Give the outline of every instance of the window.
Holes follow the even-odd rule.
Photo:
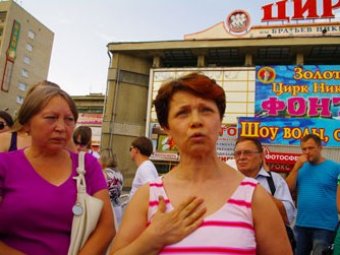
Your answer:
[[[0,11],[0,22],[4,23],[6,19],[7,12],[5,11]]]
[[[28,90],[27,89],[27,84],[22,82],[19,82],[18,86],[19,90],[24,91]]]
[[[27,50],[31,52],[33,50],[33,46],[30,44],[26,44],[26,50]]]
[[[16,102],[21,105],[23,103],[24,99],[22,96],[17,96],[16,98]]]
[[[31,62],[31,58],[27,56],[24,56],[23,63],[24,61],[24,63],[29,65]]]
[[[28,36],[30,39],[34,39],[35,37],[35,33],[31,30],[28,31]]]
[[[21,71],[21,75],[24,77],[28,78],[29,77],[29,73],[26,69],[22,69]]]

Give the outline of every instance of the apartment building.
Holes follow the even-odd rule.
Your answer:
[[[7,109],[13,115],[17,112],[23,101],[26,93],[30,86],[42,80],[47,79],[49,68],[54,36],[53,32],[19,5],[15,1],[1,1],[0,4],[0,110]]]

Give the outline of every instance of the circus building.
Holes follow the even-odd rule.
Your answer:
[[[110,63],[103,119],[101,147],[112,147],[117,156],[120,167],[127,178],[127,186],[134,174],[135,167],[127,152],[132,141],[136,136],[145,135],[152,139],[155,149],[152,158],[160,173],[167,172],[177,162],[179,157],[175,145],[159,127],[152,101],[163,82],[190,72],[199,71],[215,79],[225,90],[227,97],[227,106],[216,151],[223,161],[232,157],[235,140],[239,136],[249,136],[259,138],[266,148],[267,159],[272,168],[279,172],[288,173],[300,152],[299,138],[308,133],[316,133],[322,137],[325,157],[339,161],[340,131],[340,23],[335,16],[335,12],[339,10],[340,2],[334,4],[331,0],[317,1],[284,1],[271,2],[261,7],[262,18],[260,25],[252,25],[251,13],[241,10],[236,10],[226,13],[225,19],[201,31],[185,35],[183,40],[169,41],[123,42],[112,42],[107,45],[110,56]]]

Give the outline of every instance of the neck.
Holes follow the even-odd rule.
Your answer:
[[[26,149],[25,150],[25,154],[30,157],[35,158],[57,158],[65,153],[65,150],[58,150],[57,152],[55,151],[40,150],[34,147],[35,146],[31,146]]]
[[[196,158],[194,159],[182,157],[180,162],[175,168],[173,172],[175,174],[180,178],[183,179],[197,181],[210,179],[220,175],[220,171],[225,167],[225,164],[219,160],[216,155],[216,157],[209,159],[205,158],[201,160]]]
[[[149,159],[149,157],[139,154],[141,155],[137,155],[135,159],[135,163],[138,167],[145,161]]]
[[[325,158],[324,157],[320,157],[320,158],[313,162],[310,162],[310,164],[316,165],[320,164],[325,161]]]

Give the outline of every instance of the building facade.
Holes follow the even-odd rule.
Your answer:
[[[92,131],[92,149],[96,151],[100,151],[101,140],[102,126],[102,119],[103,115],[104,107],[105,96],[100,93],[90,93],[89,95],[79,96],[72,96],[72,100],[73,99],[78,109],[79,117],[77,122],[77,126],[82,125],[89,126]]]
[[[221,22],[216,25],[197,33],[186,35],[183,40],[170,41],[109,43],[108,48],[110,55],[110,66],[108,72],[108,78],[107,99],[104,110],[102,136],[102,146],[111,147],[117,156],[119,167],[126,179],[126,186],[130,184],[136,168],[129,156],[129,146],[136,136],[145,135],[151,138],[154,134],[149,122],[153,120],[152,102],[155,88],[168,78],[173,78],[185,73],[193,71],[201,71],[214,77],[218,71],[222,74],[227,83],[232,83],[236,78],[230,76],[233,72],[252,73],[244,78],[237,78],[240,83],[231,93],[227,94],[227,107],[233,103],[240,105],[244,102],[235,95],[239,92],[246,91],[248,108],[243,112],[237,112],[237,109],[228,111],[232,117],[226,124],[235,124],[237,117],[254,116],[255,86],[256,77],[255,72],[257,66],[286,65],[293,66],[316,65],[340,65],[340,22],[333,22],[301,24],[268,25],[249,28],[247,22],[243,22],[248,31],[231,31],[230,25]],[[155,160],[159,172],[167,172],[177,160],[169,154],[171,159]],[[275,146],[278,151],[298,152],[300,147]],[[330,157],[337,151],[329,150]],[[238,17],[242,17],[243,13],[237,13]],[[166,75],[164,79],[159,76]]]
[[[0,110],[6,109],[14,115],[22,103],[26,93],[30,86],[42,80],[47,79],[49,68],[54,37],[54,33],[34,17],[13,1],[1,1],[0,4],[0,99]]]

